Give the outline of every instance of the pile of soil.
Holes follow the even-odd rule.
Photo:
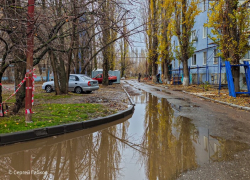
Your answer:
[[[115,84],[107,86],[104,86],[100,84],[99,86],[100,86],[99,90],[94,91],[89,94],[82,93],[81,95],[76,94],[74,93],[70,93],[70,94],[74,95],[69,98],[65,98],[63,99],[46,101],[46,103],[58,103],[62,104],[73,103],[75,104],[80,103],[92,103],[101,104],[105,106],[110,108],[110,110],[122,111],[123,110],[127,109],[129,104],[130,104],[128,97],[123,89],[121,84]]]
[[[95,91],[90,94],[85,94],[82,99],[79,99],[80,103],[96,103],[101,104],[105,106],[110,108],[111,110],[115,110],[119,111],[127,109],[130,103],[127,95],[123,89],[121,84],[112,84],[114,85],[104,86],[100,85],[100,89],[97,91]]]
[[[69,92],[70,97],[57,99],[49,99],[48,101],[48,98],[44,99],[35,99],[35,103],[34,106],[41,104],[48,104],[52,103],[52,104],[56,103],[61,104],[69,104],[86,103],[90,103],[101,104],[107,107],[112,111],[110,111],[111,115],[113,110],[118,112],[127,109],[130,102],[127,95],[123,89],[121,84],[115,84],[107,86],[103,86],[101,83],[98,90],[94,91],[89,94],[84,93],[80,94],[72,93],[74,92]],[[3,94],[9,94],[13,92],[14,90],[14,85],[12,84],[5,84],[6,89],[3,89]],[[44,89],[43,91],[42,88],[42,83],[35,83],[35,94],[37,93],[41,93],[45,95],[47,94]],[[10,114],[12,114],[13,103],[8,103],[9,109]],[[19,113],[23,112],[21,109]],[[52,92],[52,96],[54,93],[56,92]],[[12,97],[13,100],[16,97]]]

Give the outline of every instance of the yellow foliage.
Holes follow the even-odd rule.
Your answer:
[[[208,16],[209,22],[205,25],[209,28],[213,28],[211,31],[213,35],[212,37],[210,36],[211,40],[212,40],[217,44],[220,51],[218,55],[224,59],[232,62],[233,63],[238,64],[240,59],[242,58],[249,49],[248,42],[250,23],[249,19],[250,15],[249,11],[248,6],[242,6],[238,0],[224,1],[226,0],[219,0],[210,4],[211,8],[210,14]],[[236,2],[237,6],[233,6]]]
[[[180,46],[179,47],[175,49],[176,55],[179,60],[181,59],[185,61],[186,61],[191,57],[194,52],[194,49],[193,44],[190,40],[191,35],[191,31],[194,25],[196,16],[202,11],[198,8],[199,0],[192,0],[184,2],[182,1],[184,0],[174,0],[173,3],[175,11],[174,14],[174,18],[172,28],[174,35],[178,37],[179,44]],[[184,60],[183,56],[184,57],[186,58]]]

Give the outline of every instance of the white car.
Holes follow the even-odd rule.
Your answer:
[[[99,88],[98,81],[91,78],[85,75],[81,74],[70,74],[69,79],[68,86],[68,90],[76,93],[79,94],[83,92],[90,93],[95,90],[98,90]],[[43,83],[42,88],[43,89],[48,93],[53,92],[51,91],[55,90],[54,83],[54,81],[50,81]]]

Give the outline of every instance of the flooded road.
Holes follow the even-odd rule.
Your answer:
[[[235,153],[245,150],[249,148],[247,144],[221,138],[210,133],[210,129],[192,124],[192,119],[181,116],[165,98],[160,98],[152,94],[145,91],[138,90],[138,94],[131,97],[136,104],[134,113],[132,117],[90,129],[80,131],[59,136],[39,140],[0,147],[0,179],[57,179],[116,180],[158,180],[176,179],[184,172],[195,169],[209,163],[216,162],[228,161],[233,159]]]

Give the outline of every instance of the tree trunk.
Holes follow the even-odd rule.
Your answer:
[[[81,64],[81,72],[79,73],[84,74],[85,74],[85,70],[87,65],[85,67],[84,57],[85,53],[83,52],[85,52],[83,48],[80,49],[81,55],[81,60],[80,58]],[[84,43],[82,43],[82,46],[84,46]],[[84,41],[84,40],[83,39],[83,41]]]
[[[95,37],[96,39],[95,32],[95,26],[92,26],[92,32],[93,42],[91,43],[92,47],[92,57],[95,53],[96,55],[96,42]],[[96,71],[97,67],[97,58],[95,55],[94,60],[94,68]],[[94,20],[94,15],[91,15],[91,21],[93,25],[95,21]],[[92,4],[92,9],[94,9],[94,1]]]
[[[2,94],[2,86],[0,86],[0,104],[0,108],[3,108],[1,106],[3,106],[2,101],[3,103]],[[2,79],[3,73],[0,73],[0,83],[2,83]],[[2,112],[4,116],[4,112],[2,110]]]
[[[239,86],[240,82],[239,84],[240,80],[240,67],[236,66],[232,66],[231,70],[232,68],[232,74],[234,82],[235,90],[235,92],[240,92],[240,84]]]
[[[26,32],[27,27],[25,27],[24,23],[15,23],[17,21],[6,21],[7,24],[4,25],[11,27],[15,27],[17,29],[21,29],[23,30],[18,33],[14,33],[11,31],[7,32],[14,46],[17,47],[14,51],[14,53],[13,57],[15,57],[15,62],[16,60],[14,71],[15,82],[17,86],[24,78],[26,73],[26,55],[23,50],[27,47],[26,46],[27,42],[26,41],[27,37]],[[6,8],[2,9],[6,12],[4,14],[9,16],[7,17],[11,19],[20,20],[17,22],[21,22],[23,18],[25,15],[23,9],[24,8],[16,8],[18,7],[22,7],[21,2],[19,1],[5,1],[6,5],[5,3]],[[13,108],[13,113],[16,114],[24,104],[25,92],[25,83],[24,83],[16,94],[16,101]],[[15,6],[12,5],[14,4]]]
[[[24,107],[25,91],[26,83],[24,83],[16,94],[16,101],[13,108],[13,113],[16,114],[17,114],[22,107]],[[24,62],[19,62],[15,64],[14,74],[15,78],[15,84],[17,85],[24,79],[26,72],[26,63]],[[18,57],[21,59],[25,59],[26,58],[24,54]]]
[[[103,80],[102,84],[106,86],[109,84],[108,79],[109,64],[109,54],[107,48],[110,48],[109,47],[105,48],[105,49],[103,53]]]
[[[2,97],[2,86],[0,86],[0,102],[1,104],[3,100]],[[4,74],[0,73],[0,83],[2,83],[2,75]]]
[[[40,64],[38,64],[39,73],[41,78],[41,82],[43,82],[43,78],[42,71],[43,66]]]
[[[189,77],[188,64],[188,60],[184,59],[183,62],[183,72],[184,76],[183,81],[183,86],[189,86]]]
[[[125,69],[124,65],[121,69],[121,77],[124,77],[125,73]]]
[[[237,52],[240,48],[239,47],[240,42],[239,39],[238,28],[239,28],[236,21],[235,22],[231,16],[229,16],[230,19],[233,25],[230,29],[232,31],[231,34],[231,38],[232,38],[238,43],[235,46],[235,47],[237,50]],[[234,81],[235,88],[235,92],[240,92],[240,67],[234,66],[236,67],[232,67],[232,74]],[[229,3],[229,12],[232,12],[237,11],[238,8],[237,3],[231,0],[231,1],[226,2]],[[239,54],[230,52],[230,57],[233,57],[233,59],[232,63],[235,64],[239,64],[240,62],[241,56],[240,58]]]
[[[60,90],[58,77],[57,66],[56,67],[57,62],[57,58],[56,58],[54,53],[53,51],[49,51],[49,54],[52,68],[54,77],[54,84],[55,90],[55,94],[58,95],[62,94]]]
[[[102,42],[103,46],[107,46],[103,49],[103,80],[102,84],[106,86],[109,84],[108,76],[108,72],[110,67],[110,45],[107,45],[110,40],[111,40],[110,38],[111,36],[109,27],[110,23],[109,19],[110,15],[109,10],[108,12],[110,1],[108,0],[107,2],[103,3],[102,8],[103,12],[105,13],[105,17],[102,18]]]
[[[63,59],[64,53],[59,53],[59,62],[55,64],[57,68],[59,86],[60,90],[60,94],[67,94],[68,92],[67,76],[65,68],[64,57]],[[59,39],[60,45],[59,44],[60,49],[64,49],[65,41],[64,37],[63,36],[63,29],[62,27],[59,31],[60,37]],[[58,15],[61,16],[62,14],[61,9],[63,5],[63,4],[62,0],[59,0]],[[57,60],[57,58],[54,59]]]
[[[75,49],[73,51],[74,55],[74,59],[76,74],[79,74],[80,67],[79,54],[78,56],[79,50],[79,35],[75,32],[73,37],[74,39],[74,47]],[[78,24],[78,20],[76,20],[74,30],[77,31]]]
[[[158,22],[157,24],[158,18],[157,20],[158,16],[157,2],[154,0],[152,2],[152,10],[151,8],[152,14],[152,22],[153,20],[152,29],[152,78],[154,82],[156,82],[156,78],[158,65],[156,63],[158,59],[158,54],[157,50],[158,48]]]
[[[164,78],[163,83],[165,83],[166,85],[167,81],[169,81],[169,77],[168,74],[169,72],[168,65],[165,61],[163,65],[164,73]]]
[[[152,80],[153,82],[157,82],[157,78],[156,77],[157,73],[157,69],[158,67],[156,63],[154,62],[156,62],[155,60],[152,64]]]
[[[170,81],[169,70],[169,69],[167,64],[166,70],[165,74],[166,72],[166,80],[169,81]]]
[[[49,73],[50,74],[49,60],[47,58],[46,69],[46,81],[50,81]]]
[[[121,55],[121,77],[124,77],[125,73],[125,59],[126,53],[125,55],[126,49],[125,38],[123,38],[120,45]]]
[[[60,60],[58,64],[58,71],[59,83],[60,81],[59,85],[61,93],[62,94],[67,94],[68,92],[68,79],[65,69],[65,65],[63,60]]]

